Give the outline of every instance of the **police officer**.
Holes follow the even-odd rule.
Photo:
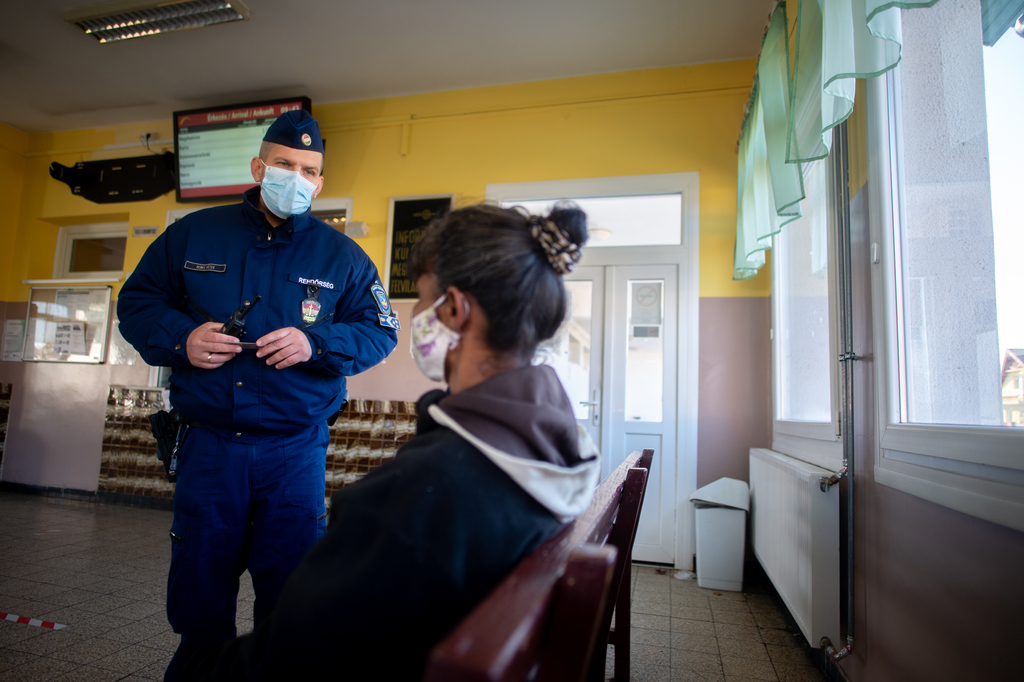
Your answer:
[[[172,628],[183,637],[165,679],[177,679],[176,664],[197,647],[234,637],[239,575],[248,568],[256,593],[254,620],[258,624],[269,615],[288,576],[325,530],[325,454],[329,439],[327,421],[343,405],[346,378],[378,364],[395,348],[398,323],[371,260],[352,240],[310,215],[311,200],[322,190],[324,149],[317,122],[304,110],[283,113],[269,128],[250,172],[259,185],[244,193],[242,203],[194,212],[170,226],[149,248],[119,294],[120,331],[150,365],[172,367],[170,403],[190,420],[191,428],[181,450],[175,494],[167,611]],[[242,339],[220,332],[223,322],[242,305],[250,304]],[[256,348],[243,348],[238,342],[255,343]]]

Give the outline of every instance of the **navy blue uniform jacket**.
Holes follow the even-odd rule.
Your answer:
[[[273,230],[257,206],[259,186],[246,192],[240,204],[201,210],[178,220],[153,242],[120,292],[117,309],[121,334],[138,350],[148,365],[174,367],[171,379],[171,401],[177,410],[229,437],[240,431],[243,441],[261,434],[293,434],[301,431],[335,414],[346,394],[344,379],[376,365],[396,347],[396,333],[379,318],[392,312],[385,297],[375,298],[370,288],[379,281],[377,271],[367,255],[349,238],[307,213],[294,216]],[[194,329],[209,320],[186,302],[186,296],[216,320],[223,322],[245,301],[262,296],[247,316],[245,341],[253,342],[265,334],[284,327],[303,328],[302,301],[307,297],[309,282],[319,287],[317,298],[321,305],[317,321],[305,329],[312,351],[311,360],[282,370],[270,367],[251,350],[245,350],[215,370],[193,368],[186,355],[186,339]]]

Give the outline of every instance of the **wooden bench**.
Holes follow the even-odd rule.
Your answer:
[[[607,645],[615,645],[615,680],[622,682],[629,680],[630,576],[631,554],[653,452],[649,449],[631,455],[598,486],[592,503],[584,513],[529,555],[432,650],[424,676],[424,682],[509,682],[525,680],[566,682],[603,679]],[[615,613],[615,628],[611,627],[613,609]]]

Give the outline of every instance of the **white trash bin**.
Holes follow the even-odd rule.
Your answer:
[[[749,488],[746,482],[729,478],[722,478],[695,491],[689,498],[696,508],[696,569],[698,586],[705,588],[732,591],[742,591],[745,547],[746,516],[749,510]]]

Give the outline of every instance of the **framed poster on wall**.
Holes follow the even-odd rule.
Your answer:
[[[454,204],[454,194],[433,194],[412,196],[394,197],[390,199],[385,260],[384,284],[391,300],[415,300],[418,296],[415,282],[407,275],[406,264],[411,246],[422,236],[423,231],[434,218],[450,210]]]
[[[77,287],[31,287],[22,361],[44,361],[100,364],[104,363],[110,307],[111,287],[106,286]]]

